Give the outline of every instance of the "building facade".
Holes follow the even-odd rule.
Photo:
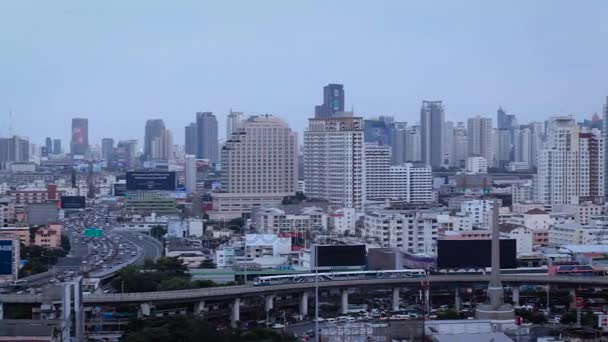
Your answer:
[[[443,137],[444,133],[444,127],[445,115],[442,101],[423,101],[420,114],[421,130],[421,156],[422,162],[431,166],[432,167],[440,167],[443,165],[444,151],[443,152],[444,141]]]

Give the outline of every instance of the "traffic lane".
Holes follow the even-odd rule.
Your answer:
[[[141,241],[140,239],[132,235],[134,233],[124,232],[119,232],[115,231],[115,234],[120,234],[121,238],[125,239],[130,242],[134,243],[134,244],[142,249],[142,257],[137,260],[134,264],[137,265],[142,265],[146,259],[156,260],[162,256],[162,247],[159,242],[154,242],[149,239],[150,238],[142,237]],[[140,233],[136,235],[141,235]]]

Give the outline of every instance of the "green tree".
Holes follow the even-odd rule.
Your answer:
[[[192,282],[188,278],[182,277],[173,277],[168,279],[161,281],[158,285],[156,289],[158,291],[167,291],[187,289],[192,287]]]
[[[150,235],[158,240],[162,240],[167,232],[167,228],[161,225],[156,225],[150,228]]]
[[[199,268],[206,269],[214,269],[216,268],[216,264],[214,263],[212,259],[206,259],[199,264]]]
[[[61,248],[68,254],[71,249],[71,243],[69,237],[66,235],[62,235],[61,238]]]
[[[455,310],[449,309],[445,311],[437,314],[438,319],[449,320],[451,320],[462,319],[462,318],[459,312]]]

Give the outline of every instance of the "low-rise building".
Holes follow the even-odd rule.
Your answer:
[[[285,233],[304,232],[312,230],[319,230],[326,231],[328,227],[329,218],[327,214],[322,208],[316,207],[298,207],[294,208],[261,208],[254,211],[252,226],[259,232],[270,233]]]

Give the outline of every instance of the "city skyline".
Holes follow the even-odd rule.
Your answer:
[[[309,117],[314,116],[314,106],[322,102],[322,87],[330,83],[344,84],[346,95],[345,109],[367,118],[382,115],[393,116],[398,121],[414,122],[421,100],[443,100],[447,119],[457,122],[475,115],[492,116],[500,105],[510,113],[538,121],[553,115],[573,115],[579,120],[601,112],[606,89],[601,74],[607,52],[598,44],[608,32],[600,17],[607,5],[602,2],[586,2],[584,6],[563,1],[540,1],[509,6],[493,4],[482,6],[469,2],[441,5],[386,2],[384,6],[367,6],[363,3],[331,4],[331,15],[318,12],[319,2],[288,5],[276,2],[255,5],[242,3],[241,11],[230,11],[229,5],[205,5],[185,2],[181,8],[147,5],[127,4],[123,11],[100,9],[93,11],[77,3],[31,11],[27,4],[3,4],[0,36],[6,51],[14,52],[0,57],[0,68],[7,81],[1,85],[0,119],[3,124],[2,137],[8,134],[9,113],[12,109],[12,131],[41,145],[47,135],[56,135],[65,142],[69,141],[68,121],[73,117],[87,117],[90,122],[90,142],[95,145],[104,137],[144,140],[140,129],[148,118],[165,118],[167,128],[176,133],[175,141],[183,141],[183,128],[197,111],[210,111],[218,116],[220,137],[226,131],[224,117],[231,109],[251,114],[269,114],[284,117],[295,131],[303,131]],[[165,14],[181,25],[156,25]],[[425,19],[417,13],[433,12],[434,25],[425,25]],[[287,25],[297,34],[291,38],[275,28]],[[50,119],[43,125],[32,125],[41,114]],[[339,44],[325,34],[330,28],[340,40]],[[230,27],[222,25],[228,15],[233,16]],[[318,27],[308,27],[311,18],[317,18]],[[76,32],[70,28],[81,24],[85,29]],[[246,60],[239,57],[241,51],[249,51]],[[157,53],[158,44],[167,44],[161,53]],[[567,30],[561,28],[563,22],[571,23]],[[115,25],[102,25],[110,19]],[[317,54],[318,50],[334,52]]]

